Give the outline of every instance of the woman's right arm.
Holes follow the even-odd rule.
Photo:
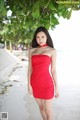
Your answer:
[[[32,96],[33,93],[32,88],[30,82],[31,75],[32,71],[31,58],[31,50],[29,48],[28,53],[28,91]]]

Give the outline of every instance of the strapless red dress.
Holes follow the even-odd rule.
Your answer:
[[[51,62],[51,57],[47,56],[49,55],[37,54],[39,55],[32,55],[31,59],[32,61],[32,71],[31,78],[30,82],[31,80],[31,84],[33,91],[33,95],[35,98],[46,99],[50,99],[54,97],[54,86],[52,78],[49,71],[49,67]]]

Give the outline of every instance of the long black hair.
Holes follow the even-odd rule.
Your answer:
[[[47,29],[46,28],[41,26],[42,27],[38,27],[35,32],[34,35],[32,42],[32,45],[30,45],[34,48],[39,46],[39,45],[36,40],[36,37],[37,33],[42,32],[44,32],[47,37],[47,39],[46,44],[51,47],[54,48],[54,46],[51,38]]]

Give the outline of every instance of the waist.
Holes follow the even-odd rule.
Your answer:
[[[43,73],[44,72],[48,72],[50,70],[47,68],[32,68],[32,72],[39,72]]]

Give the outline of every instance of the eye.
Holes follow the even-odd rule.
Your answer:
[[[39,38],[39,36],[35,37],[38,38]]]
[[[44,38],[44,36],[41,37]]]

